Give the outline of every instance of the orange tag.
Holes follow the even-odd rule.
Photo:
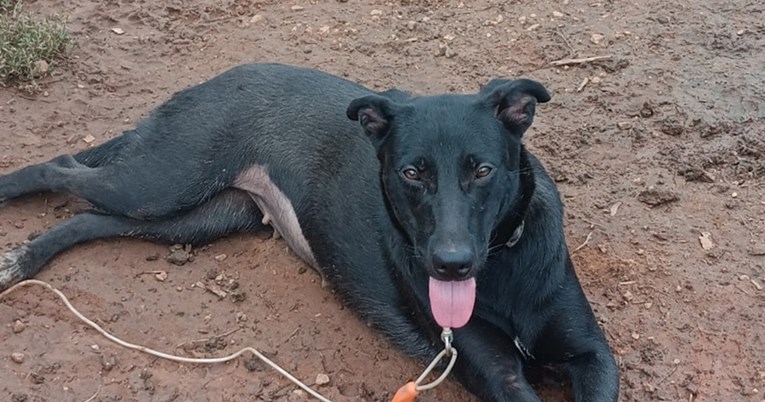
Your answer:
[[[409,382],[403,386],[397,391],[392,400],[392,402],[413,402],[420,392],[416,390],[416,386],[414,382]]]

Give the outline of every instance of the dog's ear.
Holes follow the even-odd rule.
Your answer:
[[[390,99],[386,97],[378,95],[369,95],[360,98],[354,99],[347,108],[346,114],[349,119],[359,122],[367,135],[372,140],[373,144],[377,145],[383,140],[390,130],[393,119],[400,106]]]
[[[544,103],[551,99],[550,95],[541,83],[527,79],[510,80],[494,79],[482,88],[480,93],[487,104],[494,109],[496,116],[508,130],[515,134],[522,135],[531,125],[535,112],[536,102]]]

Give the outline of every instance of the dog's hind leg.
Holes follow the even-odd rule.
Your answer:
[[[235,189],[226,189],[207,202],[192,210],[174,217],[155,221],[144,221],[121,216],[109,215],[92,212],[81,213],[52,228],[27,244],[23,245],[0,256],[0,291],[19,281],[33,277],[55,255],[76,244],[100,238],[124,236],[148,239],[169,243],[204,244],[231,233],[254,231],[265,227],[262,223],[263,215],[247,192]]]
[[[62,169],[89,168],[101,167],[123,156],[123,150],[137,142],[137,134],[133,131],[128,131],[121,135],[114,138],[101,145],[81,151],[73,156],[67,155],[61,155],[49,161],[25,167],[14,172],[0,176],[0,202],[15,198],[23,195],[40,192],[55,191],[51,185],[49,176]]]

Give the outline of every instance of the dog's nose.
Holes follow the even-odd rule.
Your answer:
[[[468,248],[461,248],[457,249],[447,249],[435,251],[433,255],[433,265],[437,273],[447,280],[460,280],[465,279],[470,272],[473,264],[474,256],[472,251]]]

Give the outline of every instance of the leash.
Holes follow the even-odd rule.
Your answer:
[[[443,328],[441,339],[445,347],[435,358],[415,382],[409,382],[400,388],[393,397],[392,402],[410,402],[414,401],[421,391],[429,390],[439,385],[447,378],[454,366],[458,354],[456,349],[452,346],[453,338],[453,331],[449,328]],[[425,379],[441,361],[446,357],[450,357],[449,363],[443,373],[436,379],[430,383],[426,384],[421,384]]]
[[[113,335],[78,311],[61,291],[50,284],[39,280],[31,279],[20,282],[0,293],[0,300],[17,290],[23,287],[35,285],[40,286],[54,293],[64,304],[70,312],[87,325],[112,342],[125,348],[145,353],[160,358],[176,362],[199,364],[212,364],[228,362],[237,358],[248,351],[287,379],[321,402],[333,402],[299,380],[253,347],[247,347],[227,356],[215,358],[190,358],[169,354],[140,345],[127,342]],[[399,389],[394,396],[392,402],[413,402],[420,392],[434,388],[443,382],[451,371],[456,361],[457,355],[456,349],[452,346],[453,336],[451,329],[444,327],[441,337],[445,347],[436,357],[416,381],[408,383]],[[435,380],[427,384],[421,384],[440,362],[446,357],[450,357],[450,361],[442,374]]]

